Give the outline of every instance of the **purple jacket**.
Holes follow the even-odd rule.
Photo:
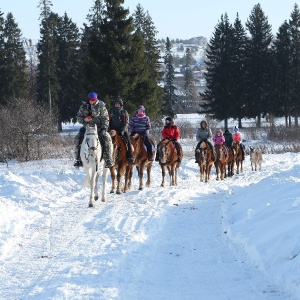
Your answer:
[[[223,144],[225,141],[225,137],[223,136],[215,136],[213,139],[214,144]]]
[[[140,133],[147,133],[151,127],[151,125],[149,117],[145,114],[144,114],[140,116],[137,114],[135,114],[131,119],[129,123],[130,131],[132,134],[133,132]]]

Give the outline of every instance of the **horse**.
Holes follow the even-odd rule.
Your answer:
[[[225,148],[223,144],[216,144],[215,143],[214,148],[216,154],[216,158],[214,163],[216,170],[216,180],[220,180],[219,179],[223,180],[225,176],[225,171],[227,163],[227,154]]]
[[[234,149],[232,147],[232,149],[228,146],[225,144],[226,149],[228,154],[227,161],[227,172],[225,167],[225,178],[228,177],[230,177],[234,175],[234,168],[235,158],[236,154]]]
[[[91,126],[87,125],[82,144],[80,150],[80,155],[86,175],[85,179],[83,184],[90,187],[90,196],[89,207],[95,207],[95,201],[98,200],[98,182],[100,171],[101,158],[102,154],[102,150],[98,135],[97,129],[97,125]],[[102,175],[102,202],[106,202],[106,185],[107,173],[108,169],[102,166],[103,170]]]
[[[236,159],[235,157],[236,165],[236,173],[239,174],[241,172],[243,172],[243,158],[242,151],[240,147],[240,142],[234,142],[233,145],[233,149],[235,150],[236,154]]]
[[[257,170],[257,166],[259,166],[259,170],[261,170],[262,156],[262,152],[260,151],[255,150],[254,148],[250,147],[250,159],[252,171],[255,169],[256,172]]]
[[[135,150],[134,152],[135,154],[135,163],[138,174],[139,180],[139,190],[142,190],[144,187],[143,181],[143,177],[145,166],[147,171],[147,176],[146,187],[149,187],[151,183],[151,176],[150,178],[153,161],[148,159],[148,154],[144,144],[144,142],[141,136],[137,133],[133,136],[132,142]],[[131,181],[133,173],[133,165],[131,165],[131,167],[129,171],[129,183],[131,186]],[[155,149],[155,145],[152,139],[149,139],[154,149]],[[155,150],[151,156],[154,157],[156,152]]]
[[[173,186],[177,186],[178,180],[177,182],[178,176],[178,170],[180,166],[181,162],[178,162],[178,156],[177,152],[173,143],[169,138],[165,138],[159,143],[157,148],[159,160],[159,163],[161,167],[162,171],[162,181],[161,186],[164,187],[165,185],[165,168],[167,167],[169,173],[170,179],[170,185]],[[181,160],[183,157],[183,152],[180,144],[181,154]]]
[[[111,177],[112,181],[112,187],[110,193],[122,194],[122,187],[125,194],[131,187],[130,172],[133,166],[128,163],[126,154],[127,152],[127,146],[123,138],[118,134],[117,134],[116,130],[112,130],[108,133],[111,135],[113,144],[113,154],[114,166],[110,168]],[[125,180],[124,189],[122,186],[122,178],[125,173]],[[130,142],[131,142],[128,146],[132,147],[132,141],[133,137],[130,137]],[[116,184],[116,177],[117,179],[117,187]],[[117,171],[117,176],[115,175]]]
[[[208,182],[210,179],[210,174],[212,166],[214,162],[212,155],[212,151],[209,146],[205,141],[201,141],[199,147],[196,151],[195,156],[200,169],[200,182],[204,182],[202,181]]]

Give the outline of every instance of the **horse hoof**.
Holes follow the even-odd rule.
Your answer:
[[[117,191],[116,194],[122,194],[122,192],[121,191]]]
[[[94,199],[96,201],[100,198],[97,196],[95,196]]]
[[[89,206],[90,207],[94,207],[94,205],[90,203]]]
[[[100,201],[105,202],[106,202],[106,199],[103,199]]]
[[[110,191],[111,194],[116,192],[113,190]]]
[[[143,190],[142,186],[141,188],[140,186],[139,190]]]

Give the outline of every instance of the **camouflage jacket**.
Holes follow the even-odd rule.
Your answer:
[[[82,104],[77,114],[77,119],[78,123],[83,124],[84,126],[88,123],[91,125],[97,124],[98,130],[103,129],[108,129],[108,112],[106,108],[105,103],[99,100],[96,104],[92,105],[86,102]],[[88,122],[84,121],[85,117],[86,117],[91,115],[92,119],[92,120]]]

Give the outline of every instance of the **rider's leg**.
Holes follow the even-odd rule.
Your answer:
[[[152,145],[147,135],[143,135],[142,137],[143,141],[145,144],[147,149],[148,159],[149,160],[153,160],[152,155],[153,155],[152,146]]]
[[[245,158],[245,155],[244,146],[241,142],[240,144],[240,148],[242,153],[242,160],[246,159]]]
[[[127,132],[124,132],[124,135],[123,135],[127,141],[128,148],[127,153],[127,157],[128,163],[133,163],[134,161],[133,156],[132,149],[129,136]]]
[[[211,143],[212,142],[207,141],[207,145],[208,144],[210,148],[212,153],[212,157],[215,162],[215,154],[213,146]]]
[[[181,162],[181,151],[179,143],[176,141],[174,141],[174,144],[177,151],[178,159],[178,160],[176,161]]]
[[[105,168],[109,168],[113,166],[114,166],[113,157],[113,146],[111,138],[111,137],[107,132],[104,134],[100,134],[100,140],[102,145],[103,153],[103,158],[105,162]]]
[[[75,136],[74,140],[75,150],[74,148],[75,157],[75,161],[74,165],[75,167],[79,167],[82,166],[82,162],[80,156],[80,150],[81,146],[84,136],[85,131],[85,127],[81,127],[77,135]]]

